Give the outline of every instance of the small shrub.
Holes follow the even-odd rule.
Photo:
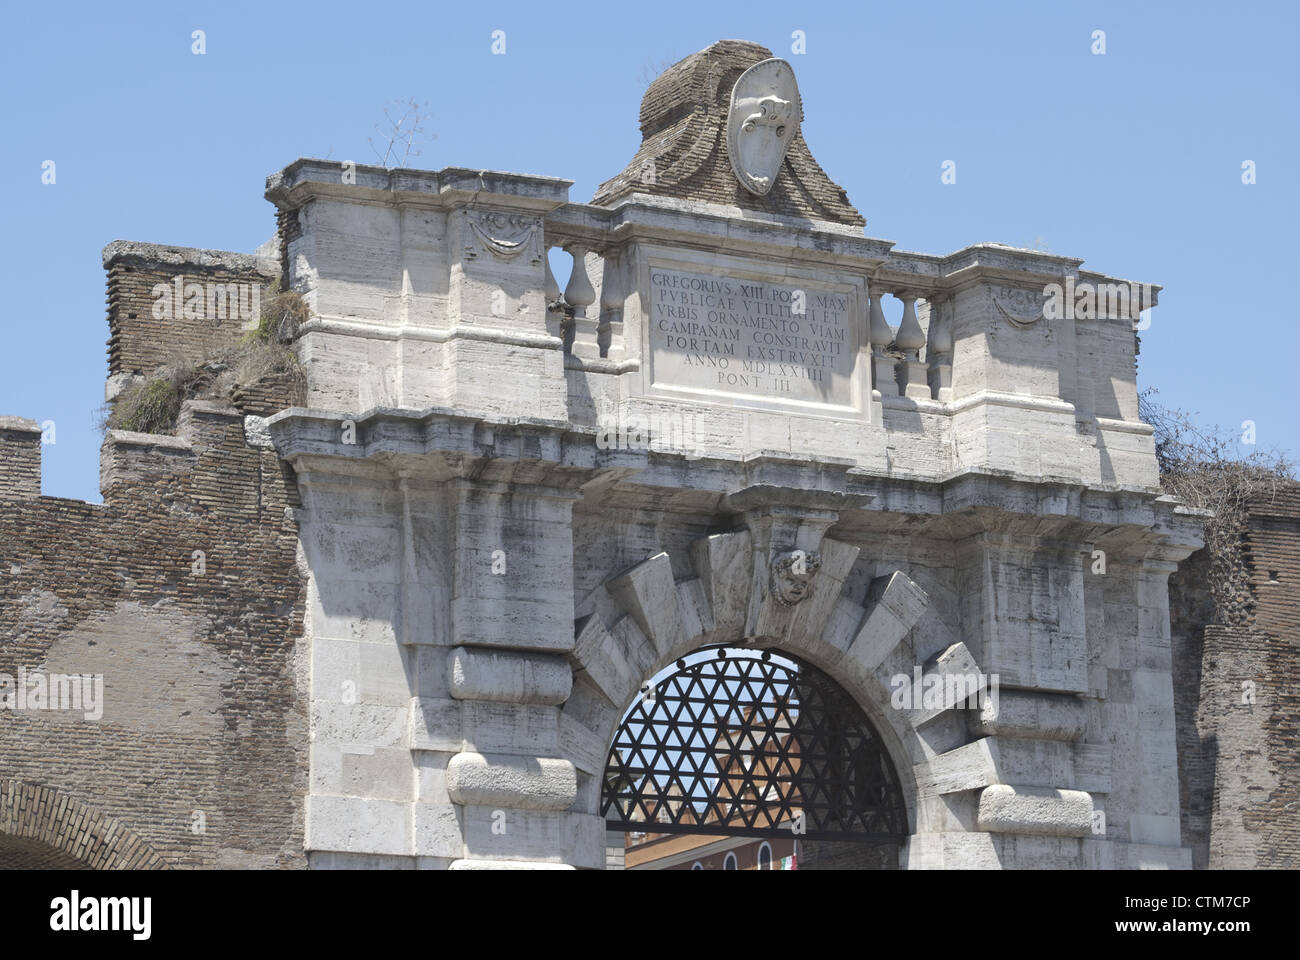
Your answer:
[[[228,397],[235,388],[242,388],[263,380],[274,379],[282,383],[288,392],[285,401],[289,406],[305,402],[307,383],[306,374],[294,352],[280,343],[264,342],[248,347],[240,353],[233,364],[229,388],[224,392]]]
[[[281,291],[270,297],[263,305],[257,325],[244,336],[245,343],[284,343],[292,340],[299,326],[310,318],[310,311],[302,295],[295,291]]]
[[[1142,420],[1152,425],[1162,488],[1188,506],[1213,511],[1204,526],[1204,539],[1209,561],[1208,591],[1215,609],[1213,622],[1224,625],[1243,625],[1250,614],[1243,599],[1249,597],[1249,580],[1243,541],[1249,526],[1249,504],[1254,498],[1273,495],[1279,487],[1295,481],[1295,466],[1285,454],[1275,450],[1257,450],[1243,456],[1235,437],[1217,428],[1204,428],[1195,424],[1187,413],[1162,406],[1154,398],[1154,389],[1139,394],[1139,413]]]
[[[108,428],[144,433],[164,434],[174,430],[180,412],[181,394],[174,376],[165,374],[150,378],[129,387],[119,395],[106,422]]]
[[[293,339],[298,327],[311,316],[305,300],[295,291],[276,293],[265,302],[256,327],[248,331],[236,346],[208,354],[196,362],[187,360],[180,346],[171,353],[171,362],[157,369],[145,379],[125,389],[99,416],[99,428],[163,434],[174,433],[183,401],[197,398],[229,402],[243,390],[260,382],[273,396],[283,393],[286,405],[301,403],[306,395],[306,375],[296,356],[285,344]]]

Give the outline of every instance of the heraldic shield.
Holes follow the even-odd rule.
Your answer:
[[[733,171],[742,185],[754,194],[765,195],[771,190],[802,119],[801,104],[792,66],[782,58],[772,58],[757,63],[741,74],[732,90],[727,126],[728,151]]]

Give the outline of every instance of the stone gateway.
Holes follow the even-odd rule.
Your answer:
[[[1081,260],[987,243],[944,254],[913,253],[865,235],[863,217],[811,155],[793,67],[756,44],[727,39],[682,60],[649,85],[640,109],[642,146],[589,204],[569,200],[570,181],[481,170],[391,170],[300,158],[266,180],[279,230],[254,256],[118,242],[107,247],[111,403],[120,403],[180,348],[197,367],[243,336],[244,320],[154,316],[149,290],[177,283],[254,284],[263,304],[296,294],[303,315],[280,333],[300,371],[248,374],[223,395],[183,396],[172,432],[108,431],[103,445],[103,507],[39,497],[39,431],[31,420],[0,418],[0,496],[5,504],[0,673],[103,675],[103,714],[0,709],[0,864],[163,867],[602,868],[621,861],[622,829],[743,832],[760,837],[815,821],[818,843],[849,833],[890,842],[869,864],[889,868],[1187,868],[1193,861],[1181,833],[1167,578],[1200,545],[1200,518],[1160,491],[1151,428],[1138,417],[1134,322],[1160,289],[1080,270]],[[672,679],[709,686],[727,706],[695,721],[696,742],[643,757],[638,723]],[[1119,310],[1043,313],[1049,291],[1071,283],[1137,290]],[[709,798],[673,786],[686,750],[717,764],[694,778]],[[555,248],[573,261],[563,291],[550,267]],[[763,697],[737,681],[748,669],[766,671]],[[815,730],[823,752],[798,754],[803,729]],[[775,796],[783,813],[754,819]]]

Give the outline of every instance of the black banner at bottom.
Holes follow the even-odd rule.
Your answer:
[[[1025,872],[815,872],[765,881],[759,877],[678,877],[590,872],[178,872],[160,873],[13,872],[0,875],[6,946],[75,940],[78,948],[97,943],[127,948],[234,942],[271,946],[374,946],[389,937],[436,930],[440,946],[458,935],[493,939],[493,950],[554,936],[559,928],[585,936],[598,933],[643,946],[648,929],[672,926],[680,908],[708,906],[710,919],[746,925],[764,919],[765,939],[785,924],[813,924],[829,936],[868,924],[874,945],[896,941],[906,949],[948,952],[958,943],[994,943],[1029,934],[1085,944],[1129,940],[1148,944],[1175,943],[1194,937],[1227,945],[1260,932],[1282,933],[1293,877],[1287,873]]]

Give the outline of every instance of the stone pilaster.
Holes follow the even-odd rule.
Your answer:
[[[494,862],[515,866],[565,864],[599,869],[604,863],[604,823],[598,818],[572,809],[578,795],[578,773],[572,761],[562,756],[559,706],[568,698],[573,676],[566,655],[574,646],[571,517],[575,491],[533,484],[491,483],[460,480],[452,482],[455,528],[452,552],[452,625],[457,645],[448,662],[448,689],[461,708],[463,748],[448,760],[443,785],[462,822],[464,852],[452,868],[468,869]]]
[[[964,641],[990,682],[989,694],[966,712],[970,743],[937,757],[924,771],[921,802],[927,829],[911,839],[905,858],[910,867],[1064,868],[1082,866],[1081,840],[1093,830],[1093,789],[1108,788],[1106,759],[1084,743],[1088,654],[1084,604],[1082,553],[1073,545],[1029,536],[983,533],[969,539],[959,556]]]
[[[574,649],[572,507],[590,470],[561,463],[563,450],[552,428],[534,424],[491,427],[454,416],[375,413],[359,423],[329,415],[307,415],[271,427],[294,464],[303,491],[302,534],[304,565],[311,571],[307,623],[312,649],[312,785],[307,806],[307,844],[315,863],[328,866],[369,865],[468,869],[502,864],[601,867],[605,858],[603,822],[574,806],[584,785],[564,743],[559,705],[569,698],[573,672],[566,656]]]
[[[1086,866],[1101,868],[1144,866],[1191,867],[1191,851],[1182,845],[1179,804],[1176,729],[1168,719],[1174,715],[1173,671],[1168,598],[1168,577],[1191,550],[1190,546],[1152,546],[1135,559],[1116,559],[1108,564],[1105,579],[1108,587],[1099,625],[1106,644],[1097,651],[1103,667],[1094,681],[1096,699],[1090,706],[1090,731],[1104,732],[1112,752],[1110,786],[1097,805],[1102,812],[1084,849]]]

